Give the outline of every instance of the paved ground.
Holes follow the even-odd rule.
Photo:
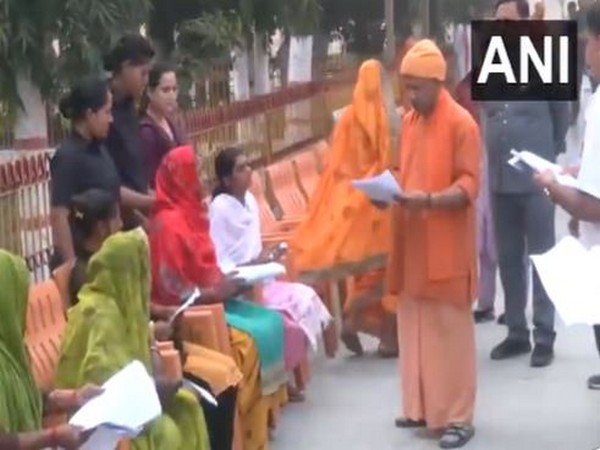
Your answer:
[[[504,338],[504,328],[494,324],[477,327],[479,383],[476,417],[477,435],[467,448],[474,450],[588,450],[600,448],[600,392],[587,391],[585,378],[596,370],[600,374],[600,360],[595,350],[592,332],[586,327],[565,328],[559,324],[556,363],[548,369],[531,369],[525,357],[512,361],[499,363],[489,360],[489,352],[494,345]],[[393,419],[398,415],[400,398],[396,361],[382,361],[373,356],[356,359],[344,354],[335,360],[327,360],[318,356],[313,365],[313,376],[306,404],[289,406],[284,412],[282,422],[274,437],[273,450],[422,450],[438,448],[435,439],[393,427]],[[557,213],[558,235],[565,233],[565,216]],[[500,291],[497,305],[502,305],[502,295]]]

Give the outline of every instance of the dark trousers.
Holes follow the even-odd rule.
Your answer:
[[[234,423],[236,408],[237,388],[229,388],[217,397],[218,406],[213,405],[202,398],[199,398],[205,418],[210,440],[211,450],[231,450],[233,445]],[[210,386],[201,379],[190,374],[186,373],[185,377],[196,384],[202,387],[210,392]]]
[[[527,194],[503,194],[495,193],[492,197],[492,207],[494,217],[500,275],[505,295],[506,322],[509,329],[509,338],[521,340],[530,340],[530,333],[525,314],[528,290],[528,276],[530,265],[529,255],[544,253],[555,245],[555,207],[543,193]],[[533,282],[534,340],[536,344],[553,345],[555,338],[554,324],[555,316],[555,309],[546,292],[534,267],[533,272]]]

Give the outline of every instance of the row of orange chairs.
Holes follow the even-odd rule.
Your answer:
[[[65,310],[69,302],[69,284],[71,272],[71,265],[64,265],[55,271],[51,279],[32,286],[29,294],[25,341],[29,352],[34,376],[37,385],[42,392],[48,392],[53,389],[56,370],[60,353],[60,347],[66,324]],[[223,305],[216,304],[192,307],[184,313],[182,321],[182,337],[184,341],[199,345],[232,356],[232,351]],[[164,342],[157,345],[164,365],[169,368],[168,372],[181,374],[180,357],[172,342]],[[310,376],[308,364],[306,358],[294,372],[296,384],[301,389],[305,388]],[[235,420],[233,450],[243,450],[242,436],[243,431],[241,418],[238,413]],[[53,415],[44,418],[44,426],[49,427],[63,423],[68,419],[63,415]],[[275,428],[279,419],[281,405],[275,405],[270,412],[270,424]],[[124,440],[120,444],[118,450],[129,450],[129,442]],[[174,363],[180,366],[173,368]]]
[[[253,182],[250,190],[256,197],[260,212],[263,245],[269,246],[289,240],[306,213],[310,199],[318,185],[320,176],[325,167],[329,147],[326,141],[320,140],[292,157],[280,161],[258,170],[253,175]],[[335,282],[329,283],[318,283],[313,286],[324,301],[332,316],[336,317],[339,310],[339,293]],[[326,355],[332,358],[336,355],[338,348],[338,339],[337,324],[340,320],[336,318],[327,329],[323,330],[323,338]]]

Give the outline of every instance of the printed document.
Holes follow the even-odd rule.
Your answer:
[[[100,433],[104,439],[109,440],[114,433],[109,433],[107,429],[118,430],[118,434],[132,436],[136,436],[146,424],[163,414],[154,381],[140,361],[134,361],[114,375],[102,386],[103,393],[86,403],[71,419],[69,423],[84,430],[97,429],[95,433]]]
[[[544,254],[531,257],[546,291],[554,304],[557,312],[567,325],[581,324],[592,325],[600,323],[600,278],[597,273],[600,266],[600,245],[587,250],[575,237],[569,236],[564,238],[552,249]]]
[[[352,181],[352,186],[357,189],[365,193],[371,200],[384,203],[391,203],[394,201],[394,197],[402,194],[402,190],[396,179],[390,171],[386,170],[381,174],[375,177]]]

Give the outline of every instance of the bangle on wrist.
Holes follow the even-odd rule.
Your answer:
[[[430,193],[428,193],[427,196],[427,206],[428,208],[432,208],[433,206],[433,195]]]

